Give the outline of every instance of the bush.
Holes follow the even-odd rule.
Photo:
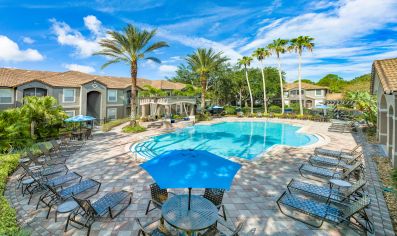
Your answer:
[[[271,105],[268,109],[269,112],[277,113],[281,113],[281,107],[280,107],[276,105]]]
[[[225,105],[224,110],[227,115],[235,115],[236,113],[236,108],[233,106],[226,106]]]
[[[17,168],[19,161],[19,154],[14,154],[12,155],[0,155],[0,235],[16,235],[19,231],[19,227],[17,223],[15,210],[11,208],[7,200],[3,194],[5,189],[8,176]]]
[[[211,120],[211,116],[207,113],[198,113],[195,118],[195,120],[199,122],[200,121],[207,121]]]
[[[101,129],[103,132],[107,132],[111,130],[113,128],[129,121],[131,119],[128,117],[126,118],[114,120],[111,121],[102,125]]]
[[[146,131],[146,128],[139,125],[131,126],[127,125],[129,126],[126,126],[122,128],[122,132],[127,133],[137,133]]]

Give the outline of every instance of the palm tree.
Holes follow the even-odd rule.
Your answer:
[[[263,48],[259,48],[254,51],[252,56],[257,58],[256,59],[259,61],[261,65],[261,69],[263,86],[263,90],[264,106],[264,110],[266,114],[267,112],[267,103],[266,88],[264,72],[264,69],[263,60],[271,55],[271,52],[267,49]]]
[[[299,37],[290,40],[290,45],[288,49],[297,53],[298,53],[298,80],[299,98],[300,114],[303,115],[303,108],[301,90],[302,89],[301,84],[301,76],[302,52],[306,49],[311,52],[312,51],[314,47],[314,43],[311,42],[315,39],[309,36],[297,36]]]
[[[102,39],[98,44],[103,48],[93,55],[102,55],[112,59],[102,65],[102,69],[112,64],[122,62],[127,64],[130,66],[131,84],[131,125],[135,125],[137,113],[136,96],[137,98],[137,85],[138,61],[145,59],[146,60],[150,60],[157,63],[162,63],[159,59],[155,57],[146,55],[160,48],[168,47],[167,43],[163,41],[156,42],[152,44],[148,45],[151,40],[156,34],[156,29],[149,31],[140,29],[130,24],[128,24],[123,30],[123,32],[109,31],[107,33],[109,37]]]
[[[244,57],[238,60],[238,62],[240,66],[244,66],[245,71],[246,79],[248,86],[250,96],[251,108],[251,114],[253,114],[253,98],[251,89],[248,77],[248,72],[247,67],[249,67],[251,63],[252,59],[251,57],[245,56]]]
[[[280,83],[281,98],[282,108],[282,115],[284,112],[284,102],[283,81],[281,69],[281,54],[285,53],[287,48],[287,45],[289,41],[290,40],[282,39],[279,38],[275,40],[267,46],[270,51],[274,54],[276,55],[278,63],[278,68]]]
[[[198,48],[196,52],[186,57],[186,60],[193,71],[199,75],[201,85],[202,89],[201,94],[201,111],[204,112],[205,108],[205,99],[209,74],[215,70],[223,63],[229,60],[227,57],[223,57],[223,52],[216,53],[212,48],[208,49],[204,48]]]

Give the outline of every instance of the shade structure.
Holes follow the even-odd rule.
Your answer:
[[[215,105],[217,106],[214,106],[211,108],[216,109],[223,109],[223,107],[219,106]]]
[[[80,122],[91,121],[96,119],[95,117],[82,115],[78,115],[76,116],[70,117],[64,120],[66,122]]]
[[[319,105],[315,106],[315,109],[329,109],[332,107],[325,105]]]
[[[202,150],[172,150],[164,153],[140,165],[144,169],[151,175],[158,185],[162,188],[217,188],[229,190],[235,175],[242,166],[239,164],[206,151]]]

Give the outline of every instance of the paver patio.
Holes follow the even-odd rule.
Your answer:
[[[234,158],[232,160],[240,162],[243,166],[235,178],[231,191],[227,192],[224,199],[228,217],[228,223],[232,224],[240,219],[248,219],[248,225],[244,230],[256,227],[256,235],[357,235],[354,231],[344,226],[336,228],[326,223],[319,230],[289,218],[280,213],[275,202],[292,178],[301,179],[297,168],[307,160],[308,156],[313,152],[314,146],[303,148],[297,148],[278,146],[267,153],[261,158],[255,161],[250,161]],[[157,130],[151,130],[140,134],[130,135],[121,134],[118,128],[108,133],[95,135],[93,139],[88,141],[80,152],[72,156],[67,162],[68,167],[87,178],[92,178],[103,183],[100,192],[91,199],[96,199],[110,191],[123,189],[134,192],[133,203],[120,216],[113,220],[103,219],[93,224],[91,235],[137,235],[137,226],[134,221],[134,217],[139,217],[144,222],[158,218],[161,214],[157,209],[145,217],[145,210],[150,196],[149,185],[152,181],[151,177],[139,167],[140,162],[134,159],[128,149],[131,143],[161,132]],[[19,170],[11,176],[5,195],[17,211],[17,217],[21,224],[34,235],[62,235],[67,215],[60,215],[56,224],[54,220],[54,210],[50,213],[50,218],[46,220],[46,210],[40,207],[37,211],[35,207],[39,194],[34,195],[31,205],[27,205],[28,197],[20,195],[20,189],[16,189],[16,180],[22,171]],[[380,183],[371,157],[377,150],[374,146],[365,145],[366,175],[368,179],[367,190],[370,195],[372,203],[371,208],[368,213],[373,220],[375,225],[376,235],[394,235],[392,228],[389,214],[382,195]],[[303,130],[320,136],[321,140],[317,145],[334,149],[351,148],[355,146],[356,142],[362,142],[360,135],[344,134],[326,131],[330,123],[321,123],[308,121],[286,120],[274,120],[278,122],[286,122],[303,125]],[[79,230],[71,227],[65,235],[86,235],[86,230]],[[203,190],[195,190],[194,193],[199,194]],[[172,190],[177,193],[184,190]]]

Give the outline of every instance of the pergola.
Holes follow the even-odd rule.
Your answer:
[[[172,114],[179,114],[183,116],[187,116],[194,115],[196,102],[196,97],[178,96],[168,96],[166,97],[147,97],[139,98],[139,104],[141,112],[141,117],[160,117],[164,116],[164,115],[168,117]]]

